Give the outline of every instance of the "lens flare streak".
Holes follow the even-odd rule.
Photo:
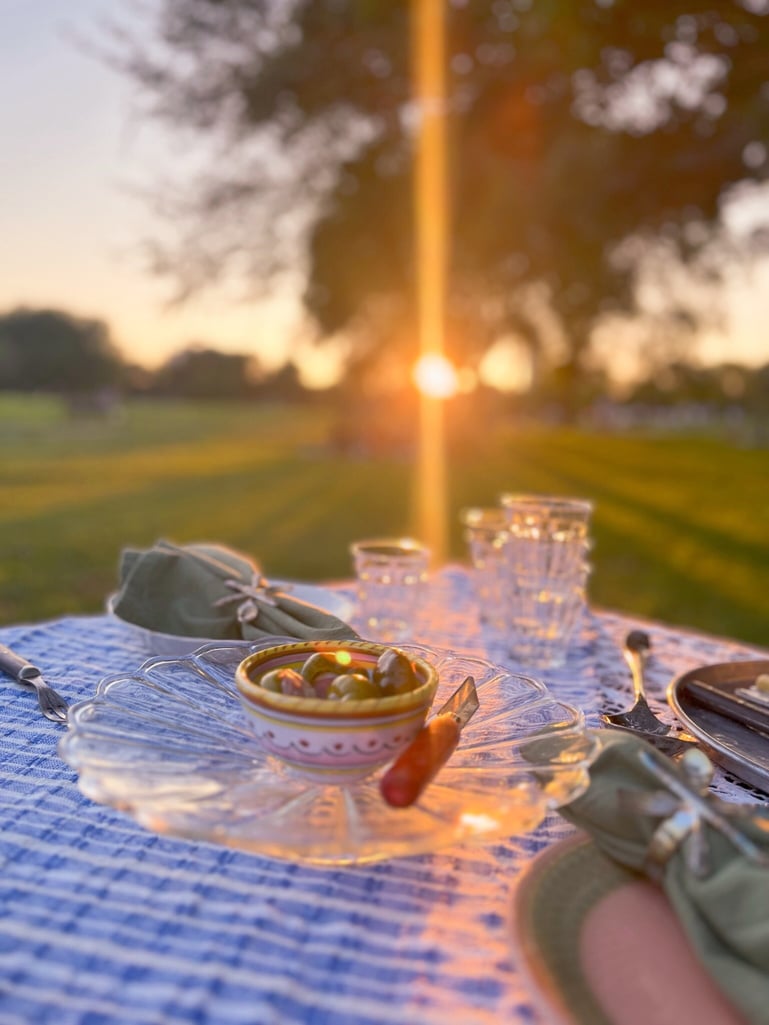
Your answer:
[[[446,276],[448,255],[447,236],[447,182],[445,98],[446,58],[444,0],[413,0],[413,81],[419,112],[416,146],[415,184],[417,295],[419,344],[422,359],[442,356],[445,321]],[[447,494],[444,433],[443,399],[423,388],[420,392],[419,453],[416,484],[418,532],[430,549],[435,563],[444,561],[447,549]]]

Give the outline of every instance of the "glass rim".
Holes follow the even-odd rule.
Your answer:
[[[507,511],[500,506],[467,506],[460,509],[459,516],[460,523],[465,526],[497,529],[497,522],[502,529],[507,525]]]
[[[538,507],[548,511],[570,512],[590,515],[594,510],[594,503],[588,499],[569,496],[563,496],[543,495],[532,493],[505,492],[500,495],[500,506],[506,511],[513,509],[518,505],[523,509]]]
[[[383,537],[353,541],[349,547],[350,551],[356,558],[360,556],[376,559],[387,560],[404,560],[429,559],[431,554],[430,549],[415,539],[408,537],[398,537],[392,538]]]

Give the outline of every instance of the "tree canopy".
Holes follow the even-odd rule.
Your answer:
[[[72,393],[83,393],[119,384],[126,368],[110,337],[109,329],[103,321],[80,318],[60,310],[20,308],[0,315],[0,390],[48,390]]]
[[[449,58],[445,111],[449,134],[451,197],[447,350],[462,359],[512,332],[534,352],[559,363],[564,380],[584,367],[594,329],[606,316],[638,309],[638,279],[651,246],[662,268],[682,262],[711,278],[719,273],[717,238],[723,199],[739,181],[765,181],[769,167],[769,0],[669,0],[665,4],[620,0],[454,0],[446,6]],[[156,115],[214,144],[212,162],[187,182],[189,192],[171,211],[177,234],[156,249],[157,268],[175,275],[183,291],[202,287],[218,274],[243,273],[255,283],[299,266],[307,272],[305,303],[322,337],[352,331],[362,352],[367,344],[414,345],[414,211],[412,201],[414,136],[419,117],[410,77],[412,4],[395,0],[160,0],[152,47],[138,42],[122,52],[121,65],[146,89]],[[695,325],[705,311],[685,307],[674,293],[661,303],[673,329]],[[655,284],[661,295],[674,276],[662,273]]]
[[[209,399],[214,398],[235,399],[248,397],[254,390],[254,386],[260,371],[255,358],[242,354],[226,353],[200,345],[191,345],[170,357],[155,373],[152,391],[162,395]]]

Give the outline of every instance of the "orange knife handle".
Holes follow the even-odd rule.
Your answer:
[[[436,717],[427,724],[401,753],[380,781],[380,792],[387,803],[395,807],[407,807],[415,802],[424,788],[454,751],[460,736],[460,727],[453,715],[445,714]]]

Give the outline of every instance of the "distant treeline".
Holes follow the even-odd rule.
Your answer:
[[[199,344],[193,344],[174,355],[154,371],[127,361],[113,342],[107,325],[101,320],[80,318],[59,310],[22,308],[0,315],[0,390],[19,392],[49,392],[72,396],[116,393],[147,394],[195,398],[244,398],[266,395],[285,400],[300,400],[309,394],[300,381],[298,368],[290,362],[270,374],[265,372],[254,356],[227,353]]]
[[[256,356],[226,353],[202,344],[192,344],[173,355],[154,371],[127,361],[112,341],[108,326],[101,320],[79,318],[59,310],[19,309],[0,315],[0,391],[57,393],[86,404],[119,395],[149,395],[201,399],[242,399],[263,397],[281,401],[306,401],[319,395],[303,386],[298,367],[290,361],[273,372],[265,372]],[[763,418],[769,416],[769,363],[755,369],[734,363],[703,367],[677,360],[651,374],[624,397],[622,404],[648,408],[685,404],[724,409],[735,407]],[[489,388],[483,389],[487,411],[501,411],[512,402],[519,412],[569,413],[564,402],[565,389],[557,367],[534,384],[528,393],[507,398]],[[362,378],[358,365],[351,365],[346,378],[326,396],[338,395],[342,405],[354,403],[361,417],[371,405],[372,394],[376,389],[376,375]],[[605,374],[585,374],[569,393],[580,409],[600,410],[612,392]],[[411,382],[404,376],[403,389],[411,391]]]

